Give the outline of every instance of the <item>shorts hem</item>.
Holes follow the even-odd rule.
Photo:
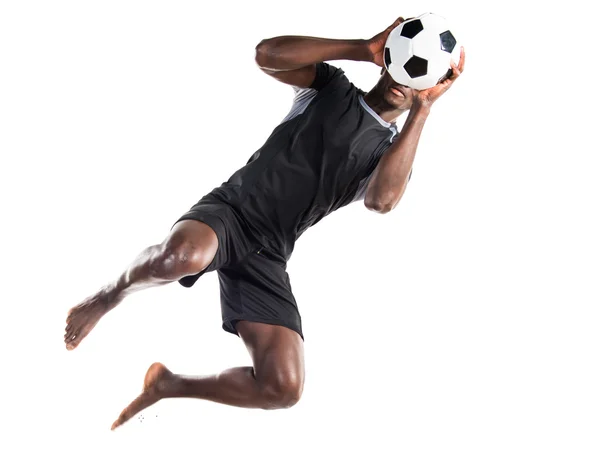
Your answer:
[[[238,336],[239,338],[239,334],[235,328],[235,324],[239,321],[246,321],[280,326],[285,327],[294,331],[304,340],[304,336],[302,331],[298,326],[282,320],[259,317],[253,317],[242,316],[238,317],[230,317],[223,320],[222,328],[225,331]]]

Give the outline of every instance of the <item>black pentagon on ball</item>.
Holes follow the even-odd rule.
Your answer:
[[[422,22],[418,19],[410,21],[403,24],[403,27],[400,34],[402,36],[410,39],[414,38],[417,34],[423,30],[423,26]]]
[[[424,59],[417,56],[413,56],[405,63],[404,68],[411,78],[415,78],[423,76],[427,74],[428,62]]]
[[[391,58],[390,49],[387,47],[386,46],[384,53],[384,61],[386,68],[390,68],[389,67],[391,63]]]
[[[441,32],[440,37],[441,49],[451,54],[457,42],[456,40],[450,31],[446,31],[442,33]]]

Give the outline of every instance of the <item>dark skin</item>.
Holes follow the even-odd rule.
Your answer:
[[[235,326],[252,358],[252,366],[232,368],[211,376],[187,376],[173,373],[160,363],[155,363],[148,369],[141,394],[124,409],[111,428],[116,428],[144,409],[162,399],[181,397],[202,399],[238,407],[272,409],[292,407],[300,398],[304,384],[304,352],[302,339],[296,332],[284,327],[240,320]],[[122,302],[124,298],[136,291],[173,282],[202,271],[211,263],[218,248],[218,237],[209,226],[199,221],[185,220],[176,224],[163,242],[144,249],[123,274],[69,311],[64,339],[68,351],[75,349],[104,315]],[[447,79],[430,89],[417,91],[398,84],[383,69],[379,82],[365,95],[365,101],[383,119],[392,123],[404,112],[409,111],[405,124],[394,142],[383,155],[368,186],[364,204],[368,209],[384,214],[395,207],[402,196],[411,170],[419,138],[433,103],[448,90],[464,68],[464,52],[462,49],[459,65],[452,65],[452,73]],[[263,71],[282,82],[299,87],[309,87],[315,79],[315,63],[342,59],[370,62],[382,67],[383,48],[388,35],[404,19],[398,18],[391,26],[368,40],[335,40],[322,38],[283,36],[261,41],[256,48],[256,62]]]

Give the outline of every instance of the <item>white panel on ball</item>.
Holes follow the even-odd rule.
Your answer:
[[[420,14],[419,18],[423,24],[425,30],[439,31],[438,33],[444,32],[445,30],[449,30],[448,21],[443,17],[439,15],[432,13],[425,13],[421,15]]]

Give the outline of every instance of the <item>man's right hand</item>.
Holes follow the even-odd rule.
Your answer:
[[[383,31],[367,41],[368,48],[371,54],[371,61],[380,67],[384,67],[384,48],[388,37],[392,30],[405,21],[403,17],[399,17],[394,23]]]

